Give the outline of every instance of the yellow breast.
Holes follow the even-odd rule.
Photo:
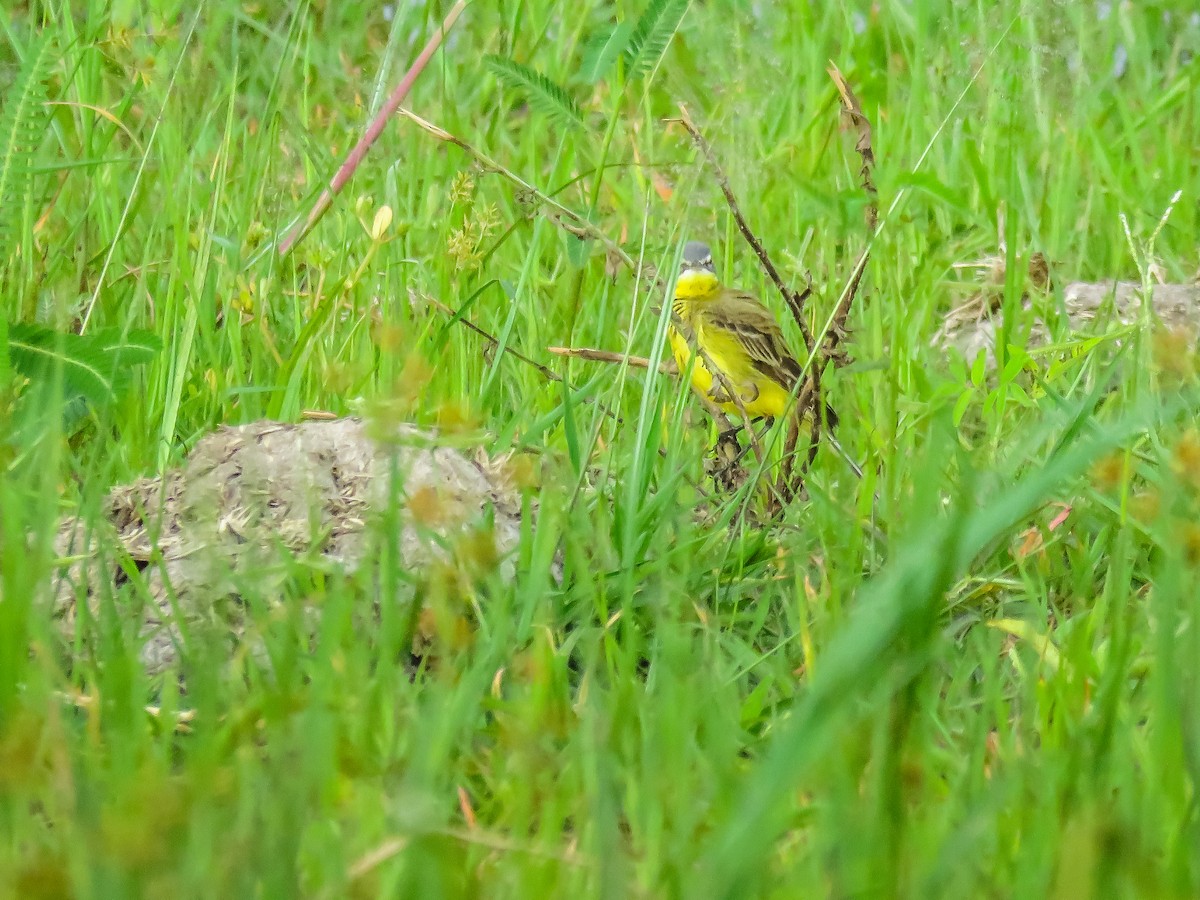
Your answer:
[[[742,408],[750,418],[764,417],[776,418],[784,414],[789,400],[789,393],[780,385],[756,369],[735,335],[723,329],[706,326],[702,302],[677,296],[674,307],[684,324],[695,333],[697,344],[722,375],[727,387],[733,391],[741,402],[741,407],[728,396],[728,392],[719,381],[714,386],[714,378],[703,358],[697,359],[692,366],[692,351],[686,338],[673,326],[669,328],[668,336],[676,363],[681,373],[687,373],[691,367],[691,386],[695,392],[710,402],[715,402],[726,414],[740,416]]]

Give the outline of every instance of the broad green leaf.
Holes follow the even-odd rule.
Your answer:
[[[964,416],[972,401],[974,394],[972,391],[964,391],[957,400],[953,409],[952,420],[955,427],[959,426]]]
[[[595,84],[602,80],[609,72],[625,50],[636,27],[633,22],[621,22],[600,31],[587,42],[583,51],[579,75],[589,84]]]
[[[981,350],[978,353],[972,364],[971,371],[971,383],[977,387],[982,386],[986,373],[987,356],[986,352]]]
[[[81,397],[95,404],[111,403],[128,380],[132,367],[150,362],[161,349],[161,343],[152,332],[141,330],[106,329],[87,335],[59,332],[41,325],[19,324],[9,326],[7,348],[12,367],[34,382],[52,382],[59,378],[66,399]]]
[[[585,267],[589,259],[592,242],[590,240],[578,238],[572,235],[565,235],[568,260],[574,267],[579,268]]]

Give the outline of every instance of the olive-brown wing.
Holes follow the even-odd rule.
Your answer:
[[[706,326],[720,329],[735,336],[757,370],[788,390],[793,387],[802,370],[786,343],[781,330],[773,314],[754,296],[743,292],[729,291],[703,311]]]

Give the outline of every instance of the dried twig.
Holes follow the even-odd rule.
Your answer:
[[[850,278],[825,326],[820,333],[820,342],[810,362],[809,373],[796,399],[795,415],[800,416],[807,410],[812,410],[809,451],[800,471],[801,480],[814,461],[820,436],[822,407],[820,378],[828,363],[842,361],[838,348],[845,335],[845,326],[869,259],[870,246],[860,254],[852,270]],[[865,216],[870,233],[874,234],[878,221],[877,192],[873,177],[875,160],[871,138],[871,126],[854,94],[836,66],[831,61],[827,70],[837,89],[844,109],[858,133],[855,149],[861,159],[860,175],[868,200]],[[786,464],[781,479],[791,480],[791,453],[785,453]]]
[[[803,291],[797,292],[785,284],[762,244],[748,224],[732,191],[728,178],[717,161],[710,145],[691,119],[685,106],[680,105],[681,118],[677,120],[683,125],[702,154],[715,177],[741,233],[758,257],[763,268],[784,298],[799,328],[812,362],[805,385],[811,389],[799,393],[803,400],[796,403],[792,415],[795,422],[790,426],[785,444],[784,465],[777,484],[771,489],[782,507],[799,491],[799,484],[793,484],[793,464],[794,450],[799,437],[799,422],[807,409],[813,409],[809,460],[814,459],[819,443],[821,418],[817,412],[820,405],[820,370],[814,357],[816,342],[807,324],[804,313],[804,303],[811,294],[811,282],[807,283]],[[765,457],[751,428],[747,430],[756,456],[765,462]],[[749,421],[736,393],[728,391],[744,420]]]
[[[382,132],[389,118],[394,114],[410,91],[414,83],[440,45],[443,39],[467,5],[467,0],[459,0],[448,13],[439,29],[430,39],[418,57],[389,97],[362,137],[347,156],[328,186],[321,194],[306,219],[296,225],[280,244],[278,250],[280,256],[284,256],[306,235],[332,204],[333,199],[349,180],[371,146]]]
[[[708,412],[718,426],[722,435],[715,450],[716,466],[722,473],[714,472],[714,479],[733,487],[737,480],[730,470],[740,462],[741,456],[721,462],[721,441],[737,431],[719,405],[715,390],[710,398],[700,397]],[[617,352],[590,348],[548,347],[547,351],[555,355],[613,364],[624,364],[630,368],[651,369],[650,359]],[[716,375],[722,399],[727,395],[738,405],[739,413],[749,421],[740,399],[707,355],[695,345],[694,337],[687,336],[690,348]],[[674,377],[682,374],[673,361],[663,361],[657,367],[657,371],[663,375]],[[750,435],[750,446],[759,458],[765,460],[758,438],[751,429],[747,429]],[[665,456],[665,452],[660,449],[659,454]]]
[[[749,226],[732,191],[728,178],[719,164],[710,145],[693,122],[685,106],[680,104],[680,117],[677,121],[686,129],[712,171],[724,196],[741,234],[756,254],[762,266],[785,300],[800,330],[807,349],[811,352],[814,346],[814,340],[804,316],[804,302],[811,293],[810,286],[801,292],[794,291],[785,284],[762,244]]]
[[[454,144],[473,158],[484,170],[500,175],[514,185],[521,192],[552,211],[546,214],[553,223],[575,237],[594,239],[601,243],[612,256],[616,258],[635,275],[642,274],[653,280],[657,275],[652,266],[640,265],[623,249],[587,219],[531,185],[515,173],[463,140],[406,109],[400,109],[399,113],[439,140]]]
[[[495,348],[500,349],[536,369],[546,378],[555,382],[562,382],[563,378],[545,366],[528,357],[516,350],[502,344],[496,337],[467,319],[457,312],[434,297],[422,294],[422,298],[436,309],[462,324],[483,338]]]
[[[859,153],[863,164],[860,169],[861,183],[870,201],[865,211],[866,222],[870,232],[874,233],[878,222],[877,191],[873,178],[875,161],[872,144],[872,131],[870,122],[863,112],[860,103],[835,64],[830,60],[827,70],[839,93],[843,108],[858,134],[855,150]]]
[[[754,251],[765,271],[785,300],[799,329],[810,356],[814,353],[816,342],[805,318],[804,305],[811,293],[811,281],[807,282],[804,289],[798,293],[786,285],[761,242],[746,221],[728,180],[710,145],[691,119],[686,107],[681,104],[679,121],[687,131],[713,173],[742,236]],[[797,428],[790,428],[785,451],[785,464],[778,483],[770,489],[782,507],[797,493],[797,486],[792,484],[792,467],[790,462],[799,432]],[[815,413],[819,401],[809,397],[807,401],[812,403],[814,423],[810,456],[815,454],[819,439],[819,418]],[[746,429],[756,456],[765,464],[766,458],[752,429]],[[723,384],[745,421],[749,420],[737,394]],[[798,422],[806,407],[797,403],[793,414]],[[816,387],[819,395],[819,375],[810,375],[810,380]],[[718,371],[709,363],[711,371]]]
[[[498,349],[533,367],[549,380],[571,387],[570,382],[540,363],[501,343],[499,339],[484,329],[464,318],[450,307],[433,297],[421,294],[423,299],[440,312],[465,326],[488,342],[493,348]],[[573,348],[549,347],[547,351],[559,356],[574,357],[605,362],[625,362],[632,368],[649,368],[649,361],[642,357],[626,356],[608,351]],[[606,404],[594,399],[583,402],[594,403],[602,414],[619,425],[624,424],[624,420]],[[672,364],[662,363],[658,371],[668,375],[678,375],[677,371]],[[717,409],[714,416],[728,428],[730,424],[724,414]],[[687,478],[688,483],[703,497],[705,492],[691,478]],[[665,449],[659,448],[658,454],[666,459]]]
[[[618,352],[587,348],[557,347],[546,347],[548,353],[560,356],[616,364],[624,364],[631,368],[649,369],[651,365],[649,358],[638,356],[632,356]],[[659,373],[666,375],[677,375],[678,371],[673,363],[663,362],[657,366]]]
[[[860,173],[862,186],[868,198],[865,217],[870,235],[874,235],[878,222],[878,194],[873,175],[875,160],[872,143],[872,131],[870,122],[863,111],[860,103],[835,64],[831,61],[828,66],[827,71],[838,91],[844,110],[858,134],[855,149],[861,159]],[[869,247],[862,252],[853,269],[849,283],[839,299],[824,338],[824,355],[832,356],[845,335],[845,324],[861,283],[870,251]]]
[[[630,368],[651,369],[651,364],[648,358],[611,351],[587,348],[557,347],[548,347],[547,352],[560,356],[614,364],[625,364]],[[716,396],[712,399],[701,397],[710,415],[717,423],[723,434],[731,434],[736,430],[724,412],[717,404]],[[657,370],[660,374],[673,377],[682,375],[673,361],[659,363]],[[744,415],[745,411],[721,374],[717,372],[721,390],[729,394],[739,406],[740,412]],[[693,339],[689,337],[689,344],[694,352],[699,353],[701,359],[711,368],[713,364],[706,354],[696,348]],[[752,435],[751,445],[761,457],[761,448]]]
[[[823,353],[829,361],[833,360],[839,345],[845,335],[845,324],[862,279],[869,256],[870,251],[868,247],[862,251],[852,270],[850,280],[841,295],[823,337]]]

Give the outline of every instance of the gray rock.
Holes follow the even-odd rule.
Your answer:
[[[236,638],[240,629],[238,594],[251,585],[257,598],[277,596],[295,559],[306,559],[352,573],[371,561],[367,556],[386,539],[381,523],[392,522],[399,562],[404,571],[426,570],[435,560],[456,565],[456,548],[467,543],[478,558],[480,543],[463,541],[468,536],[491,538],[488,557],[504,581],[516,577],[515,551],[521,536],[522,501],[506,457],[492,459],[480,450],[470,456],[432,433],[409,425],[392,426],[380,435],[357,418],[287,424],[264,422],[222,428],[199,441],[181,468],[110,491],[101,522],[72,518],[61,523],[55,547],[62,562],[53,590],[54,615],[66,634],[73,635],[83,604],[92,612],[137,570],[148,599],[141,616],[142,662],[153,673],[175,663],[182,623],[225,620]],[[407,580],[395,602],[411,601],[411,580]]]

